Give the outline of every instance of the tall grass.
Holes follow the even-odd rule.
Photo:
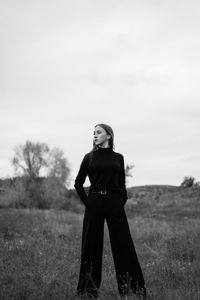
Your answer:
[[[79,271],[82,223],[83,215],[62,211],[51,210],[1,209],[0,214],[0,300],[20,300],[24,299],[33,300],[51,300],[77,299],[75,294]],[[167,216],[160,218],[143,215],[128,219],[135,245],[143,270],[148,292],[148,299],[157,300],[200,300],[200,220],[196,218],[171,219]],[[103,259],[103,276],[100,291],[100,299],[119,299],[116,280],[107,227],[105,227],[105,235]],[[128,299],[135,299],[133,295]]]

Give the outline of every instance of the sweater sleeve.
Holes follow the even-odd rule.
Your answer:
[[[125,174],[124,159],[123,154],[121,157],[120,168],[119,181],[120,191],[125,204],[128,198],[127,194],[126,185]]]
[[[82,202],[86,205],[87,199],[87,195],[83,186],[84,183],[88,173],[88,155],[86,154],[83,159],[81,163],[79,171],[75,180],[75,182],[74,186]]]

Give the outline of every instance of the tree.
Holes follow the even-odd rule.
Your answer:
[[[36,207],[44,209],[54,207],[62,207],[66,200],[66,182],[70,173],[70,169],[68,161],[64,156],[64,152],[58,148],[54,148],[51,150],[47,144],[43,143],[35,143],[30,141],[26,141],[25,145],[20,145],[14,149],[15,153],[11,161],[16,171],[19,175],[23,175],[23,186],[26,193],[25,205],[29,205],[29,207]]]
[[[65,183],[69,175],[70,171],[68,160],[64,156],[64,152],[60,149],[55,147],[51,151],[49,147],[46,143],[34,143],[30,141],[26,141],[25,145],[20,145],[14,149],[15,154],[11,161],[15,169],[15,173],[20,173],[25,176],[26,176],[30,179],[34,179],[41,176],[41,171],[49,177],[55,177],[59,179],[63,183]]]
[[[14,149],[15,154],[11,161],[15,169],[15,172],[19,172],[23,174],[23,175],[27,175],[32,179],[39,177],[39,174],[42,168],[44,168],[48,166],[47,156],[49,152],[49,148],[47,144],[43,143],[34,143],[30,141],[26,141],[25,145],[20,145]]]
[[[64,152],[60,149],[56,147],[54,147],[51,151],[49,155],[48,168],[48,176],[53,177],[59,178],[62,181],[60,182],[66,183],[66,181],[69,175],[70,171],[69,164],[67,160],[64,156]]]
[[[131,177],[134,175],[131,174],[132,170],[134,167],[134,165],[128,164],[127,164],[125,168],[125,176],[127,177]]]

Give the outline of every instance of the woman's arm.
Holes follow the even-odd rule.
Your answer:
[[[82,202],[86,205],[87,199],[87,195],[84,188],[83,189],[83,185],[87,176],[88,172],[88,154],[86,154],[83,159],[81,164],[80,167],[77,177],[76,177],[74,186]]]
[[[120,189],[122,197],[124,201],[124,205],[125,204],[128,198],[127,193],[126,186],[125,171],[124,162],[124,158],[122,154],[121,156],[120,167],[119,182]]]

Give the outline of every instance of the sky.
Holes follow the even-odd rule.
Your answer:
[[[200,56],[200,2],[196,0],[170,0],[166,1],[160,0],[76,0],[72,1],[66,0],[37,0],[33,1],[21,0],[8,0],[0,2],[0,131],[1,135],[0,146],[0,178],[13,177],[14,170],[10,162],[14,154],[14,148],[28,140],[47,143],[51,147],[58,147],[63,150],[71,168],[69,181],[71,188],[84,155],[91,150],[94,126],[99,123],[109,124],[114,129],[115,139],[115,151],[122,153],[126,164],[133,164],[132,177],[128,179],[127,186],[158,184],[179,185],[185,176],[192,176],[200,181],[200,86],[199,82]],[[87,179],[85,185],[90,184]]]

